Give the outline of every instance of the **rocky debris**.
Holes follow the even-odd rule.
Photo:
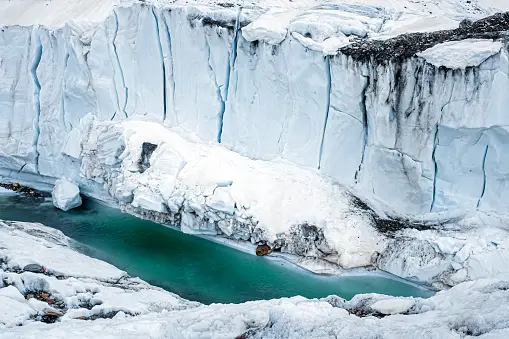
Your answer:
[[[131,316],[133,316],[137,315],[129,312],[119,311],[117,310],[115,311],[106,312],[106,311],[98,313],[93,314],[85,319],[86,320],[109,319],[111,319],[121,312],[124,314]]]
[[[258,245],[256,248],[256,255],[259,256],[263,256],[271,253],[272,251],[272,250],[269,245],[265,244],[261,245]]]
[[[48,292],[44,291],[27,291],[24,296],[26,300],[32,299],[32,298],[46,303],[63,311],[65,311],[65,303],[62,299],[57,299],[55,296]]]
[[[53,308],[48,308],[44,310],[45,315],[48,316],[56,317],[60,317],[64,315],[65,314]]]
[[[322,257],[326,255],[334,254],[335,252],[329,245],[326,240],[322,229],[306,223],[307,224],[294,225],[289,232],[277,235],[278,239],[276,242],[274,247],[280,249],[282,252],[294,254],[305,257]]]
[[[374,210],[363,201],[357,197],[352,195],[350,198],[350,201],[353,209],[368,216],[372,219],[372,225],[380,232],[389,237],[393,237],[397,231],[408,228],[413,229],[422,230],[429,230],[441,226],[434,223],[428,224],[423,222],[419,223],[404,219],[400,218],[383,218],[378,215]]]
[[[371,316],[378,318],[382,318],[386,316],[385,315],[377,312],[366,312],[365,310],[357,309],[346,309],[349,313],[358,317],[362,317],[360,318]]]
[[[44,196],[43,192],[27,187],[23,186],[18,183],[0,183],[0,187],[2,187],[9,190],[23,194],[27,196],[34,197],[44,197]]]
[[[157,145],[148,142],[144,142],[142,145],[142,150],[140,158],[138,163],[139,171],[142,173],[147,169],[150,167],[150,158],[153,153],[156,149]]]
[[[52,198],[54,206],[64,211],[67,211],[74,208],[81,206],[82,202],[78,186],[64,179],[58,179],[55,183],[52,193]]]
[[[366,62],[370,61],[376,64],[384,64],[390,61],[400,60],[414,56],[417,53],[421,52],[438,44],[450,41],[458,41],[468,39],[488,39],[495,40],[504,38],[509,30],[509,12],[495,14],[471,23],[464,20],[457,29],[420,33],[413,33],[403,34],[393,38],[385,40],[376,40],[360,39],[353,43],[338,50],[344,54],[352,57],[355,61]]]
[[[461,21],[459,25],[459,28],[466,28],[472,25],[473,23],[473,21],[469,19],[465,19]]]
[[[55,322],[61,317],[65,314],[53,308],[47,308],[43,310],[44,314],[38,319],[36,319],[42,321],[40,322],[48,323],[50,324]]]

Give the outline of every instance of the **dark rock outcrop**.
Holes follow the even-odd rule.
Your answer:
[[[471,23],[464,21],[456,29],[431,32],[403,34],[393,38],[385,40],[376,40],[360,39],[351,44],[340,49],[339,51],[344,54],[352,57],[354,60],[364,62],[370,61],[376,64],[384,64],[390,61],[405,59],[434,46],[438,44],[450,41],[457,41],[474,38],[479,39],[490,39],[495,40],[505,38],[509,29],[509,12],[495,14]]]

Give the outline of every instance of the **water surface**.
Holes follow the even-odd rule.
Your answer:
[[[82,244],[76,248],[86,254],[106,261],[152,284],[178,294],[184,298],[205,303],[237,303],[251,300],[268,299],[300,295],[310,298],[319,298],[334,294],[350,300],[355,294],[373,292],[399,296],[416,296],[429,297],[432,293],[412,284],[379,275],[346,276],[342,277],[321,276],[313,274],[280,260],[272,260],[266,257],[258,257],[195,236],[189,235],[149,221],[141,220],[112,208],[104,206],[92,201],[85,201],[81,208],[66,212],[54,208],[50,201],[16,195],[0,195],[0,219],[42,223],[60,230],[66,235]]]

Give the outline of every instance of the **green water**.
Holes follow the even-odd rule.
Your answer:
[[[0,219],[42,223],[60,230],[69,237],[82,244],[76,248],[86,254],[106,261],[150,283],[175,293],[187,299],[208,303],[235,303],[253,300],[295,296],[300,295],[310,298],[324,297],[333,294],[349,299],[356,294],[373,292],[399,296],[417,296],[428,297],[433,293],[410,284],[381,275],[363,275],[339,277],[319,276],[297,268],[281,260],[272,260],[266,257],[258,257],[197,237],[186,234],[152,222],[141,220],[116,210],[87,200],[81,208],[66,212],[59,211],[48,201],[16,195],[12,196],[0,195]]]

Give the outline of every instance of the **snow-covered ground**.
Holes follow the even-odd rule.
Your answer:
[[[131,278],[124,272],[102,261],[88,257],[73,250],[70,246],[70,240],[59,231],[37,224],[17,222],[0,221],[0,327],[12,327],[33,322],[39,322],[49,315],[58,315],[60,320],[70,320],[80,317],[93,318],[112,317],[111,313],[121,312],[133,315],[165,310],[184,309],[198,306],[198,303],[187,301],[173,294],[149,285],[137,278]],[[5,329],[1,330],[0,338],[5,334]],[[41,297],[41,292],[48,295]]]
[[[461,284],[447,291],[443,291],[428,299],[414,298],[399,298],[374,294],[358,295],[348,302],[334,295],[317,301],[298,297],[224,305],[220,304],[207,305],[186,301],[173,294],[149,285],[104,262],[79,254],[69,247],[69,240],[59,231],[37,224],[0,221],[0,338],[82,338],[86,337],[137,338],[141,337],[160,338],[377,338],[458,338],[469,336],[484,338],[503,338],[509,336],[509,285],[507,276]],[[45,273],[26,272],[44,266]]]

